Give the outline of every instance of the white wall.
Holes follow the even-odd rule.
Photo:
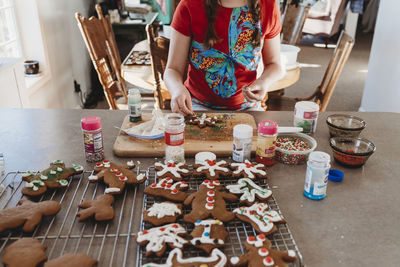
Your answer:
[[[400,17],[398,13],[400,9],[400,1],[396,0],[382,0],[380,4],[374,35],[368,69],[368,73],[361,103],[360,111],[377,111],[400,112],[400,33],[399,29],[400,25]]]

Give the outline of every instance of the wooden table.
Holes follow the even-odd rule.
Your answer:
[[[364,167],[356,169],[346,169],[332,162],[332,168],[339,169],[345,172],[344,181],[340,183],[329,182],[325,199],[318,201],[311,200],[303,196],[303,192],[306,169],[306,165],[292,166],[276,164],[269,169],[270,177],[268,181],[303,256],[304,263],[309,267],[366,266],[398,266],[400,247],[400,229],[397,223],[400,221],[400,207],[397,195],[400,189],[400,181],[398,177],[400,167],[398,163],[400,147],[398,135],[400,131],[400,114],[392,113],[361,113],[355,112],[350,114],[366,119],[367,127],[361,134],[375,143],[377,150]],[[92,170],[93,164],[85,162],[83,152],[83,139],[80,127],[80,119],[85,116],[96,115],[101,117],[104,136],[105,156],[109,159],[121,164],[125,163],[127,159],[115,157],[112,151],[113,144],[118,133],[114,126],[120,126],[127,111],[95,110],[60,110],[20,109],[0,109],[0,152],[4,153],[6,172],[18,170],[40,170],[47,167],[49,162],[55,159],[63,159],[67,164],[76,163],[81,164],[88,170]],[[318,143],[317,150],[331,153],[328,130],[325,121],[327,116],[332,113],[322,112],[319,116],[316,134],[314,136]],[[257,122],[268,119],[277,121],[281,125],[292,125],[293,112],[252,112]],[[111,236],[104,241],[101,257],[103,262],[100,266],[122,266],[121,261],[124,255],[124,248],[114,258],[114,264],[109,264],[111,251],[116,237]],[[133,236],[129,242],[129,254],[127,266],[135,266],[136,246]],[[64,239],[52,240],[62,247],[66,240],[66,252],[73,252],[74,241]],[[131,227],[132,233],[138,230],[141,213],[139,208],[134,210],[134,222]],[[142,170],[154,163],[154,159],[135,158],[140,161]],[[52,229],[50,235],[57,231],[68,232],[71,223],[69,220],[62,228]],[[143,188],[141,185],[137,191],[129,191],[129,195],[136,193],[139,205]],[[90,256],[97,257],[101,249],[96,247],[89,251]],[[114,231],[118,225],[118,217],[112,221],[109,231]],[[48,256],[52,250],[51,243],[46,243]],[[70,211],[75,214],[77,207],[72,206]],[[87,244],[82,244],[82,250],[86,251]],[[73,196],[73,192],[67,192],[67,197]],[[55,252],[49,258],[59,257]],[[122,235],[119,240],[125,246]],[[123,202],[120,197],[116,203]],[[84,234],[89,233],[86,227]],[[194,161],[189,158],[189,164]],[[77,225],[83,227],[83,222]]]

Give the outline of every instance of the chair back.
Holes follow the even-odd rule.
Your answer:
[[[283,21],[282,25],[281,42],[286,44],[295,45],[297,44],[301,37],[303,29],[310,7],[310,5],[306,5],[296,4],[289,0],[287,3],[285,8]]]
[[[80,30],[90,55],[91,59],[96,70],[106,98],[111,109],[119,109],[116,101],[116,97],[121,94],[122,88],[121,84],[113,67],[117,65],[117,63],[110,46],[107,37],[103,24],[97,17],[85,18],[80,14],[76,12],[75,16]],[[127,101],[126,93],[124,94],[125,100]]]
[[[159,107],[162,109],[169,109],[169,105],[168,100],[170,100],[170,97],[165,97],[166,94],[169,95],[168,92],[163,92],[161,86],[161,81],[163,78],[164,72],[166,68],[168,57],[169,48],[170,40],[162,36],[158,36],[158,30],[157,26],[149,23],[146,27],[147,38],[148,40],[151,58],[152,66],[152,70],[154,75],[155,85],[155,97],[158,102]]]
[[[353,47],[354,43],[354,39],[343,30],[340,35],[338,42],[333,55],[330,61],[320,85],[317,89],[315,93],[315,102],[320,105],[320,111],[325,111],[335,88],[341,73]]]

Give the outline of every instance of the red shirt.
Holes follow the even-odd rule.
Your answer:
[[[194,99],[198,100],[202,103],[214,108],[241,109],[247,106],[242,93],[242,87],[249,85],[256,79],[256,71],[261,53],[261,47],[254,47],[251,43],[251,37],[255,27],[259,28],[263,39],[269,39],[279,35],[281,28],[279,12],[275,0],[260,0],[260,22],[254,22],[250,15],[248,5],[236,8],[227,8],[217,5],[217,13],[215,24],[216,34],[220,41],[215,44],[212,48],[207,50],[203,46],[208,25],[205,7],[202,0],[181,0],[175,12],[171,26],[183,35],[191,37],[191,42],[189,52],[189,62],[188,74],[185,84]]]

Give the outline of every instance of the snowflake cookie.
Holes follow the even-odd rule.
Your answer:
[[[185,215],[183,219],[186,222],[195,223],[196,221],[205,219],[211,217],[219,220],[223,222],[227,222],[234,219],[234,214],[226,209],[226,204],[225,200],[231,201],[235,201],[238,199],[235,195],[221,191],[222,187],[218,180],[212,181],[208,180],[204,180],[200,186],[197,192],[193,193],[186,198],[183,205],[191,205],[192,209],[190,213]]]
[[[146,246],[146,256],[151,256],[149,255],[155,254],[159,257],[163,255],[167,247],[167,243],[171,248],[182,248],[190,242],[182,237],[186,235],[186,229],[179,224],[169,224],[160,227],[156,227],[146,230],[137,233],[136,239],[137,243],[141,246]]]
[[[215,248],[223,247],[225,245],[225,241],[228,235],[228,233],[225,228],[221,221],[212,219],[206,220],[199,220],[195,222],[195,226],[193,230],[190,234],[192,238],[190,241],[193,246],[203,249],[205,252],[209,253]]]
[[[194,175],[198,177],[206,176],[209,180],[219,179],[224,176],[229,176],[231,173],[230,169],[228,168],[229,164],[225,161],[224,160],[218,161],[213,161],[207,160],[206,162],[198,164],[193,164],[194,170]]]
[[[234,209],[233,211],[238,219],[242,221],[250,223],[256,231],[256,232],[261,233],[268,235],[274,233],[276,229],[275,223],[284,223],[286,222],[283,217],[282,217],[275,211],[271,209],[268,204],[264,203],[256,203],[249,207],[242,207]]]
[[[202,113],[200,116],[196,115],[190,117],[186,120],[188,124],[197,125],[198,125],[199,128],[203,128],[207,126],[213,126],[217,123],[218,119],[216,116],[209,116],[205,113]]]
[[[148,222],[156,226],[158,226],[162,225],[166,223],[172,223],[176,222],[177,218],[183,214],[182,209],[182,204],[178,204],[170,202],[166,202],[158,203],[154,203],[151,207],[144,212],[143,221]]]
[[[155,165],[156,172],[157,176],[158,179],[163,178],[170,177],[175,181],[180,181],[185,177],[189,176],[190,174],[190,170],[189,172],[188,166],[182,163],[175,163],[171,161],[167,162],[169,163],[164,164],[160,162],[156,162]]]
[[[138,175],[129,170],[135,167],[135,164],[131,161],[127,162],[127,165],[123,166],[117,165],[107,160],[105,160],[96,164],[94,170],[96,173],[96,175],[91,175],[88,177],[89,181],[93,183],[98,181],[102,179],[107,186],[108,184],[108,188],[104,189],[106,194],[121,194],[124,189],[126,184],[138,184],[142,183],[147,179],[143,173]]]
[[[240,202],[248,205],[252,205],[256,200],[256,198],[260,200],[267,200],[270,196],[271,198],[272,193],[270,190],[266,189],[263,188],[255,183],[255,182],[248,178],[242,178],[237,181],[237,184],[231,185],[226,186],[227,190],[231,193],[238,195],[242,195],[240,197]]]
[[[150,185],[144,189],[144,193],[150,195],[162,197],[166,199],[178,202],[182,202],[186,199],[187,195],[183,190],[187,190],[188,188],[188,184],[184,181],[174,182],[172,178],[168,177],[160,180],[156,183],[154,183]]]
[[[231,257],[229,261],[230,265],[234,267],[239,266],[260,267],[264,266],[283,267],[288,267],[287,262],[292,262],[296,260],[296,254],[294,250],[282,251],[271,249],[271,242],[266,238],[264,234],[260,234],[256,236],[248,236],[245,245],[245,247],[248,252],[240,257]]]
[[[246,159],[244,163],[231,163],[230,168],[231,166],[232,172],[232,176],[235,178],[245,178],[256,179],[254,178],[262,179],[266,179],[267,177],[267,169],[265,165],[264,164],[260,164],[252,163]]]
[[[176,248],[169,253],[166,263],[164,264],[148,263],[141,266],[144,267],[173,267],[177,266],[182,267],[223,267],[227,266],[227,259],[226,255],[217,248],[212,251],[210,257],[199,257],[185,258],[184,260],[182,250]]]
[[[22,190],[22,194],[33,197],[41,195],[45,193],[48,188],[58,188],[67,187],[68,183],[67,179],[72,176],[83,172],[83,167],[79,165],[74,165],[68,168],[66,167],[63,161],[59,160],[54,160],[50,165],[50,167],[36,175],[32,172],[22,173],[22,180],[27,182]]]

